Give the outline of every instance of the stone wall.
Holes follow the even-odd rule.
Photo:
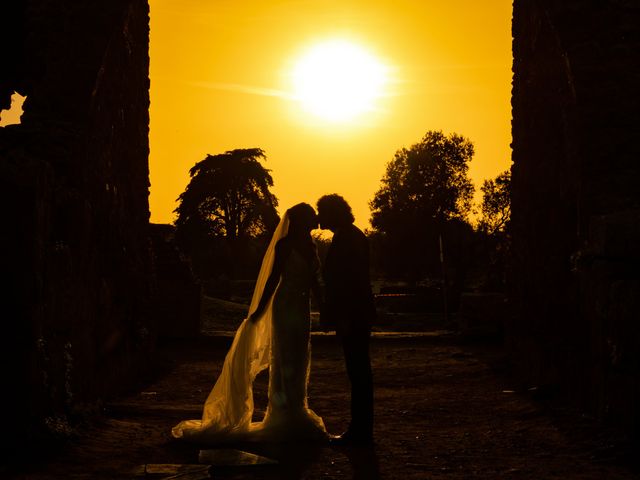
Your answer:
[[[150,224],[150,236],[153,248],[153,270],[155,275],[152,314],[157,326],[157,337],[178,338],[186,338],[199,336],[201,332],[201,307],[202,289],[201,285],[195,278],[191,268],[191,263],[178,250],[175,240],[175,226],[168,224]]]
[[[640,197],[640,134],[638,85],[640,81],[640,6],[637,2],[608,0],[599,2],[535,0],[515,0],[513,23],[513,182],[512,207],[513,253],[511,295],[517,308],[508,326],[508,340],[525,382],[557,392],[570,404],[620,424],[636,434],[640,431]]]
[[[61,1],[30,0],[3,4],[3,33],[10,41],[11,54],[3,55],[0,71],[0,105],[5,106],[13,90],[27,97],[21,124],[0,128],[0,188],[3,208],[3,272],[8,284],[2,318],[3,395],[10,413],[9,429],[29,438],[44,424],[52,428],[63,428],[67,419],[98,399],[121,390],[142,369],[154,342],[155,330],[150,316],[151,260],[148,227],[148,134],[149,112],[148,5],[146,0],[107,0]]]

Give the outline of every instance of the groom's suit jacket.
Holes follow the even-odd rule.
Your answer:
[[[369,266],[369,247],[367,238],[356,226],[351,225],[335,232],[323,266],[323,277],[325,288],[325,314],[334,325],[339,334],[346,335],[362,333],[367,335],[375,316],[375,307],[370,283]]]

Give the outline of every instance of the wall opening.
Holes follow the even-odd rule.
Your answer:
[[[27,97],[23,96],[16,92],[13,92],[11,99],[11,104],[10,109],[0,111],[0,128],[8,125],[19,124],[21,123],[21,117],[23,113],[23,105]]]

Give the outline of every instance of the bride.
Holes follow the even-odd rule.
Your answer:
[[[310,233],[319,224],[314,209],[306,203],[300,203],[287,210],[275,231],[263,260],[249,309],[250,314],[238,328],[220,374],[204,405],[202,419],[182,421],[172,429],[172,435],[179,439],[208,444],[259,441],[323,440],[329,438],[323,422],[308,406],[307,394],[310,360],[310,316],[309,291],[319,300],[319,260]],[[254,408],[252,386],[257,373],[269,367],[268,405],[263,421],[251,422]]]

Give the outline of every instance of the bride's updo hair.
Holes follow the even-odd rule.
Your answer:
[[[316,213],[312,206],[306,203],[299,203],[288,209],[287,212],[290,222],[289,231],[307,227],[316,228],[318,224]]]

